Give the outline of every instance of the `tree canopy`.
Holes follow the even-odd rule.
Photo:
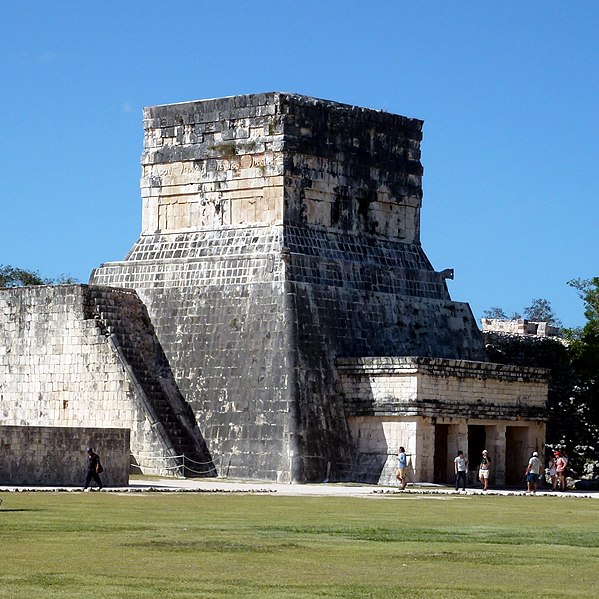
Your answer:
[[[514,320],[522,318],[522,317],[519,313],[515,312],[508,316],[506,312],[500,307],[492,307],[483,311],[483,318],[491,319],[506,320]]]
[[[583,334],[599,333],[599,277],[594,277],[590,279],[575,279],[568,282],[570,286],[578,290],[579,294],[585,305],[585,310],[584,314],[587,322],[583,330]]]
[[[487,353],[492,361],[522,365],[549,368],[551,372],[547,408],[547,442],[550,447],[567,447],[571,452],[573,470],[581,474],[586,459],[599,459],[599,276],[588,279],[575,279],[567,283],[577,290],[584,304],[586,323],[581,329],[562,329],[566,341],[553,338],[542,338],[536,339],[514,336],[503,338],[488,333]],[[548,323],[561,328],[561,322],[556,316],[549,301],[535,298],[522,312],[528,320]],[[485,317],[507,319],[505,310],[495,307],[485,312]]]
[[[38,272],[5,265],[0,265],[0,288],[58,284],[72,284],[77,282],[74,278],[69,275],[61,275],[55,278],[44,277]]]
[[[539,298],[532,300],[531,305],[525,308],[523,312],[525,318],[532,321],[539,322],[545,322],[556,327],[561,328],[562,324],[555,314],[549,301],[548,300]]]
[[[524,318],[531,321],[538,322],[545,322],[556,327],[561,328],[562,324],[555,314],[549,301],[545,299],[540,298],[532,300],[530,305],[524,308],[523,312]],[[483,312],[483,318],[506,320],[512,320],[521,319],[522,315],[518,312],[514,312],[512,315],[508,316],[504,309],[500,307],[491,307]]]
[[[580,416],[588,430],[588,435],[596,443],[599,439],[599,277],[588,279],[575,279],[568,283],[577,290],[584,303],[586,323],[578,335],[570,342],[570,350],[575,380],[573,399],[579,408]]]

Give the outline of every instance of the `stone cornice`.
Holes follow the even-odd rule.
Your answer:
[[[351,376],[380,375],[426,374],[442,377],[474,378],[479,379],[488,378],[492,379],[547,383],[550,369],[517,366],[486,362],[417,356],[392,356],[385,357],[337,358],[337,369],[341,375]]]

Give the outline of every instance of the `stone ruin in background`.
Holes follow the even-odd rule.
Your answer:
[[[484,447],[493,456],[495,484],[519,483],[530,452],[544,450],[547,371],[488,362],[480,332],[468,304],[451,300],[446,283],[453,271],[434,271],[420,244],[422,120],[286,93],[265,93],[145,108],[142,161],[142,232],[124,261],[103,264],[91,274],[90,285],[0,291],[1,425],[129,428],[136,472],[173,472],[178,454],[189,456],[186,473],[298,482],[330,480],[392,482],[398,447],[402,444],[410,455],[411,481],[445,482],[452,478],[454,456],[458,448],[468,453],[473,470]],[[20,350],[7,353],[18,336]]]
[[[483,318],[481,320],[483,333],[496,333],[508,335],[531,336],[542,338],[549,337],[557,338],[560,337],[560,328],[543,321],[533,321],[525,319],[497,319]]]

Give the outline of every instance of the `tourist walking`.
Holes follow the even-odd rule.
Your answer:
[[[455,486],[456,491],[458,491],[461,481],[462,490],[465,491],[466,485],[467,466],[467,462],[464,456],[464,452],[462,450],[458,450],[457,455],[454,460]]]
[[[533,494],[536,494],[538,485],[539,478],[541,473],[542,467],[541,461],[538,456],[538,454],[536,451],[532,453],[532,456],[529,461],[525,472],[527,484],[527,493],[530,494],[531,492],[531,484]]]
[[[407,456],[404,447],[400,446],[398,454],[398,467],[396,473],[396,479],[399,481],[401,489],[405,489],[407,482]]]
[[[88,488],[93,478],[100,490],[104,487],[99,475],[103,470],[98,454],[95,453],[91,447],[87,447],[87,468],[84,486],[84,491],[88,489]]]
[[[483,486],[483,491],[487,491],[488,489],[489,480],[491,464],[491,459],[489,458],[487,450],[483,450],[482,455],[481,461],[479,467],[479,471],[478,473],[479,479]]]

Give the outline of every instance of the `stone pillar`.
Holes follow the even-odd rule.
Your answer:
[[[462,420],[449,426],[448,435],[448,455],[452,456],[452,460],[456,456],[458,450],[462,450],[467,457],[468,451],[468,429],[466,421]]]
[[[448,480],[453,480],[454,474],[454,463],[453,461],[457,455],[457,450],[462,450],[467,460],[468,458],[468,429],[466,421],[464,419],[463,421],[455,422],[449,426],[448,431],[447,443],[448,465]]]
[[[545,448],[545,442],[546,424],[543,422],[536,422],[530,424],[529,431],[529,452],[528,457],[529,459],[533,451],[537,451],[542,460],[543,459]]]
[[[492,463],[491,480],[493,485],[501,486],[505,486],[506,466],[506,424],[498,424],[493,426],[486,426],[487,445],[487,449],[490,453],[493,464]]]
[[[418,458],[419,434],[420,427],[419,422],[407,420],[403,420],[398,423],[395,436],[395,444],[389,440],[389,450],[393,455],[393,467],[396,468],[397,464],[397,454],[400,446],[403,446],[408,457],[408,482],[415,482],[420,480],[417,473]]]
[[[410,459],[413,465],[414,481],[418,482],[423,481],[432,481],[434,477],[434,457],[435,435],[434,427],[430,418],[426,417],[418,421],[417,429],[415,453],[413,453]]]

